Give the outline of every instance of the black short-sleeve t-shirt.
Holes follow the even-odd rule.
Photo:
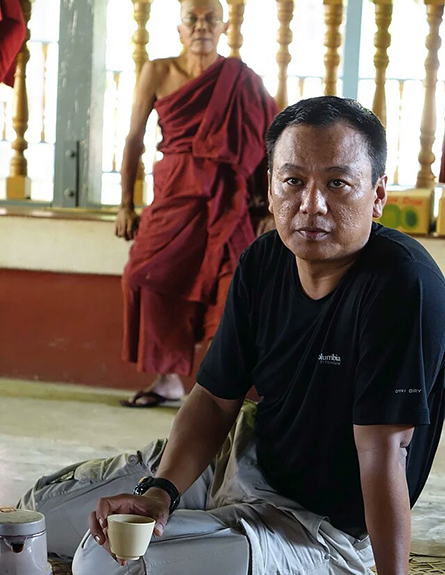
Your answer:
[[[374,223],[368,243],[333,292],[319,300],[310,300],[301,288],[295,257],[284,245],[275,230],[261,236],[242,255],[233,279],[220,326],[198,373],[197,382],[218,397],[232,399],[242,397],[253,385],[261,397],[257,411],[256,434],[258,460],[264,474],[274,488],[314,512],[329,517],[333,524],[344,530],[366,530],[358,460],[353,434],[353,425],[404,424],[416,426],[407,459],[407,477],[412,506],[424,486],[439,441],[445,410],[444,374],[445,340],[445,283],[442,273],[425,249],[415,239]]]

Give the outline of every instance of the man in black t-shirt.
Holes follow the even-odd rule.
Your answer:
[[[328,96],[301,101],[283,111],[274,119],[267,136],[270,170],[269,201],[277,229],[257,239],[243,254],[234,277],[221,324],[197,376],[197,383],[177,417],[154,480],[145,481],[145,494],[102,498],[90,518],[91,533],[101,545],[106,544],[106,516],[111,513],[140,513],[156,518],[158,536],[163,532],[178,492],[183,494],[203,472],[219,450],[236,419],[248,390],[254,385],[260,397],[254,427],[254,449],[244,456],[252,443],[234,440],[235,461],[225,452],[231,485],[218,520],[249,537],[251,557],[230,574],[365,573],[368,564],[363,557],[368,532],[379,575],[407,575],[410,543],[410,510],[425,484],[439,440],[444,416],[445,288],[443,274],[419,243],[403,234],[372,222],[381,215],[386,199],[386,141],[384,129],[376,116],[353,101]],[[170,573],[160,560],[150,568],[156,573]],[[167,527],[180,521],[181,511],[174,514]],[[199,553],[195,571],[182,570],[201,574]]]

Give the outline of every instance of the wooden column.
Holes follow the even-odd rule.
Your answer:
[[[245,6],[245,0],[227,0],[229,13],[229,26],[227,34],[228,36],[228,44],[231,50],[230,56],[240,59],[240,50],[243,44],[243,37],[241,31],[242,23],[243,25]]]
[[[421,150],[418,157],[420,165],[416,185],[420,188],[434,188],[435,177],[431,169],[435,159],[432,149],[435,138],[436,122],[436,112],[435,103],[437,76],[439,65],[438,51],[441,45],[441,40],[439,32],[444,10],[444,0],[425,0],[429,29],[429,33],[426,38],[426,46],[428,53],[425,62],[425,78],[424,85],[425,89],[423,113],[421,122],[420,135]]]
[[[150,17],[151,5],[153,0],[132,0],[134,7],[134,18],[137,24],[137,28],[133,36],[134,49],[133,53],[133,57],[135,64],[136,86],[143,66],[148,60],[148,54],[146,48],[149,39],[149,35],[146,26]],[[134,195],[134,205],[143,205],[146,187],[145,178],[145,168],[141,158],[139,165],[135,184]]]
[[[277,38],[279,47],[276,59],[279,68],[278,77],[278,90],[275,98],[278,106],[281,109],[285,108],[288,104],[287,75],[288,66],[292,58],[289,51],[289,45],[292,41],[293,35],[290,28],[290,24],[293,18],[294,0],[277,0],[279,27]]]
[[[8,199],[29,199],[31,195],[31,181],[27,174],[27,162],[24,153],[28,146],[25,136],[28,126],[28,102],[26,84],[26,66],[29,59],[30,55],[27,43],[30,38],[30,32],[28,25],[31,14],[31,0],[20,0],[25,22],[27,27],[25,40],[19,53],[16,60],[16,68],[14,82],[13,123],[13,127],[16,133],[16,138],[11,146],[14,151],[10,167],[10,175],[7,179],[6,186],[6,195]]]
[[[384,125],[386,125],[386,93],[385,89],[386,77],[386,72],[389,62],[387,51],[391,43],[391,36],[389,32],[389,28],[392,19],[393,5],[393,0],[373,0],[375,4],[375,18],[377,30],[374,39],[374,45],[376,49],[374,57],[374,63],[376,72],[375,81],[376,86],[375,91],[372,110],[379,118]]]
[[[323,90],[325,95],[337,95],[337,82],[338,68],[340,60],[339,48],[341,44],[341,36],[340,29],[343,17],[343,0],[323,0],[325,11],[325,23],[326,29],[324,45],[326,48],[324,59],[325,69],[325,75],[323,83]]]

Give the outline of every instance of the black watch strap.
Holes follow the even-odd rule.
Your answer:
[[[147,477],[143,477],[138,483],[134,489],[133,493],[136,495],[143,495],[148,489],[152,487],[156,487],[162,489],[167,492],[170,497],[171,501],[169,509],[170,513],[173,513],[178,506],[180,501],[180,494],[178,490],[174,484],[168,480],[163,478]]]

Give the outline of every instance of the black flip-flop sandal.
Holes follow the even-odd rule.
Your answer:
[[[145,408],[168,407],[179,408],[182,404],[182,399],[172,400],[167,398],[153,391],[140,391],[130,400],[120,400],[120,404],[123,406],[133,408]],[[144,403],[137,403],[137,400],[143,398],[149,398],[155,401]]]

